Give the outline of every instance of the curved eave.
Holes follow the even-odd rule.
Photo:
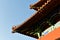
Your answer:
[[[46,1],[47,3],[47,0],[40,0],[34,4],[32,4],[30,5],[30,9],[32,9],[39,10],[37,8],[42,6]]]
[[[41,7],[45,5],[46,2],[47,4],[47,0],[41,0],[35,3],[36,4],[31,4],[30,7],[30,9],[33,9],[37,11],[41,8],[39,7]],[[56,1],[57,0],[51,0],[50,3],[53,1],[55,1],[53,3],[57,4],[55,2],[59,3],[60,5],[60,0]],[[48,2],[47,6],[49,4]]]
[[[14,30],[19,29],[21,27],[27,26],[25,27],[27,27],[35,23],[39,20],[40,20],[48,14],[48,12],[52,12],[50,11],[54,10],[55,7],[58,6],[58,3],[60,6],[59,2],[60,4],[60,0],[54,0],[56,1],[52,0],[48,5],[44,6],[42,10],[37,11],[34,15],[21,25],[18,26],[20,27],[16,27],[12,29]],[[53,7],[53,5],[54,5],[54,6]],[[43,11],[43,9],[44,9],[44,10]],[[33,23],[33,21],[34,21],[34,22]]]
[[[48,14],[48,12],[52,11],[59,3],[60,1],[58,0],[59,1],[55,1],[55,4],[53,0],[50,4],[47,4],[49,5],[44,7],[45,10],[41,10],[35,13],[35,15],[34,15],[29,19],[21,25],[19,27],[15,27],[14,26],[13,31],[19,29],[20,27],[24,28],[22,27],[27,27],[34,24],[36,22],[44,17]],[[54,6],[53,7],[53,5],[54,5]],[[47,10],[46,11],[46,9],[47,9]],[[47,13],[46,14],[46,12],[47,12]],[[33,21],[34,21],[34,22],[33,23]]]
[[[49,16],[47,15],[50,11],[51,13],[53,9],[54,11],[54,8],[58,6],[59,4],[60,6],[59,2],[60,4],[60,0],[54,0],[56,1],[52,0],[48,5],[44,6],[42,10],[37,11],[35,14],[22,24],[16,27],[15,25],[12,29],[14,33],[15,32],[16,32],[20,33],[31,36],[30,34],[25,34],[27,33],[23,32],[20,31],[26,28],[30,28],[32,26],[30,25],[33,25],[38,21],[45,17],[45,16]],[[54,5],[54,6],[53,7],[53,5]],[[44,10],[43,11],[43,9],[44,9]],[[30,30],[31,30],[32,29],[30,29]],[[34,35],[33,36],[34,38]]]

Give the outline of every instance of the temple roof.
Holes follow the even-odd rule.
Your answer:
[[[44,5],[45,2],[47,2],[47,0],[40,0],[34,4],[32,4],[30,5],[30,9],[36,9],[38,7],[42,7],[40,6]]]
[[[38,38],[37,32],[42,33],[45,30],[52,25],[51,24],[53,25],[53,24],[55,24],[56,22],[60,21],[60,14],[56,13],[57,11],[59,11],[60,8],[59,4],[60,5],[59,3],[60,0],[57,1],[57,0],[53,0],[49,2],[47,5],[43,6],[43,8],[39,10],[31,17],[26,21],[24,23],[18,26],[15,26],[12,28],[13,32],[17,32],[25,35],[28,35],[28,36],[34,37],[34,38]],[[35,6],[40,3],[40,1],[37,4],[35,4]],[[51,22],[51,24],[49,22]],[[53,5],[55,5],[53,6]],[[39,6],[39,7],[41,7]],[[53,20],[51,21],[51,20]],[[52,23],[52,22],[54,22]],[[42,0],[43,1],[43,0]],[[45,2],[45,1],[44,1]],[[58,19],[57,18],[58,18]],[[56,19],[57,19],[57,20]]]
[[[32,4],[30,5],[30,9],[34,9],[34,10],[38,11],[38,9],[42,8],[44,6],[48,5],[49,3],[53,3],[51,5],[56,4],[57,1],[59,3],[60,0],[51,0],[53,1],[49,0],[40,0],[34,4]],[[55,6],[56,5],[54,5],[54,6]]]

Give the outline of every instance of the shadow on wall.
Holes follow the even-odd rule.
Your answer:
[[[60,38],[55,39],[58,40],[60,40]]]

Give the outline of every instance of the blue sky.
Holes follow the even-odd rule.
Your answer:
[[[12,31],[12,26],[15,25],[21,24],[23,22],[28,18],[34,13],[34,10],[29,9],[29,5],[36,2],[38,0],[0,0],[0,40],[37,40],[35,39],[21,34],[15,33],[16,34],[11,33]]]

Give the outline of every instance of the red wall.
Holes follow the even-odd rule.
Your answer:
[[[53,31],[42,37],[37,40],[57,40],[55,39],[60,38],[60,27],[58,28],[57,28]]]

